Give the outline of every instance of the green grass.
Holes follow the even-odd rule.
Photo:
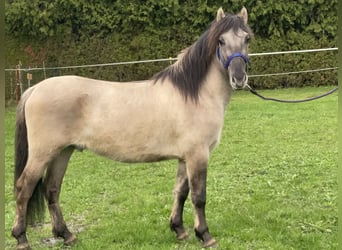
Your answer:
[[[337,249],[337,119],[337,95],[304,104],[282,104],[263,101],[247,92],[236,92],[226,113],[225,124],[220,145],[213,152],[209,165],[207,196],[207,219],[211,233],[218,241],[220,249],[273,249],[277,250],[302,249]],[[200,244],[193,234],[193,210],[189,201],[185,204],[184,215],[185,224],[191,236],[189,240],[179,243],[167,225],[173,199],[172,190],[174,184],[177,162],[171,161],[152,164],[120,164],[94,155],[88,152],[74,154],[65,177],[61,197],[61,203],[67,223],[72,231],[77,233],[79,241],[72,249],[200,249]],[[6,114],[6,181],[5,206],[6,249],[14,249],[16,244],[10,233],[13,221],[15,204],[13,196],[13,158],[14,108],[8,108]],[[48,214],[45,225],[28,229],[28,236],[33,249],[61,249],[64,245],[59,241],[52,247],[45,241],[51,237],[51,227]],[[329,87],[261,91],[268,96],[291,99],[308,97],[327,91]]]

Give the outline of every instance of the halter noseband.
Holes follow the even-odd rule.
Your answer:
[[[236,52],[231,55],[228,57],[226,62],[223,61],[220,53],[220,47],[218,47],[217,50],[217,56],[219,60],[222,64],[224,68],[228,70],[228,68],[230,64],[233,59],[239,57],[243,59],[246,64],[249,62],[248,56],[245,55],[239,52]]]

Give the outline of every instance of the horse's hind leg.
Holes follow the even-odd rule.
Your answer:
[[[24,170],[16,182],[15,186],[16,204],[16,212],[14,225],[12,231],[12,235],[18,240],[17,249],[30,249],[26,235],[26,224],[28,208],[28,203],[39,181],[42,177],[45,169],[49,161],[50,156],[43,157],[39,158],[31,155],[28,160]],[[44,202],[43,200],[39,202]]]
[[[184,228],[183,223],[183,212],[184,204],[187,198],[189,191],[189,186],[187,174],[186,170],[186,166],[184,161],[179,161],[179,163],[176,180],[176,184],[174,190],[174,195],[175,195],[173,207],[170,219],[170,227],[172,231],[176,232],[177,238],[181,240],[186,238],[189,236],[188,235]]]
[[[64,244],[70,245],[76,241],[76,236],[71,233],[68,229],[64,220],[59,203],[59,197],[61,189],[61,186],[69,160],[72,154],[74,149],[70,147],[63,150],[54,160],[47,169],[46,176],[44,180],[45,193],[52,222],[52,231],[55,237],[62,237],[64,240]]]

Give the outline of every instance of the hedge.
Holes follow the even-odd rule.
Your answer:
[[[250,52],[282,51],[289,50],[331,47],[336,47],[337,9],[337,0],[326,1],[320,0],[280,2],[274,0],[262,1],[181,1],[177,0],[121,1],[102,1],[95,5],[89,0],[57,0],[52,2],[33,0],[6,1],[6,68],[14,68],[20,59],[24,67],[42,67],[44,61],[46,67],[114,62],[175,57],[184,48],[192,44],[206,29],[215,16],[219,6],[223,6],[226,11],[237,13],[244,4],[249,12],[249,23],[255,34],[255,38],[251,43]],[[253,57],[249,69],[249,74],[257,74],[296,71],[337,66],[336,52],[320,52],[316,53]],[[170,63],[163,62],[96,68],[46,71],[47,76],[74,74],[115,81],[126,81],[147,79]],[[328,85],[337,84],[336,71],[325,71],[317,73],[309,73],[286,76],[251,78],[250,82],[254,87],[267,88]],[[43,72],[33,72],[33,84],[45,78]],[[6,97],[10,98],[9,80],[15,76],[6,73]]]

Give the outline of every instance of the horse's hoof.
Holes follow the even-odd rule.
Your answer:
[[[211,239],[208,241],[203,243],[203,247],[206,248],[217,248],[218,246],[218,245],[215,239],[211,238],[213,239]]]
[[[73,233],[68,239],[64,241],[64,245],[69,246],[70,246],[76,243],[77,242],[77,238]]]
[[[31,249],[28,243],[22,243],[17,245],[17,250],[31,250]]]
[[[184,240],[188,238],[189,237],[188,233],[184,231],[185,232],[180,233],[182,234],[177,235],[177,239],[180,240]]]

